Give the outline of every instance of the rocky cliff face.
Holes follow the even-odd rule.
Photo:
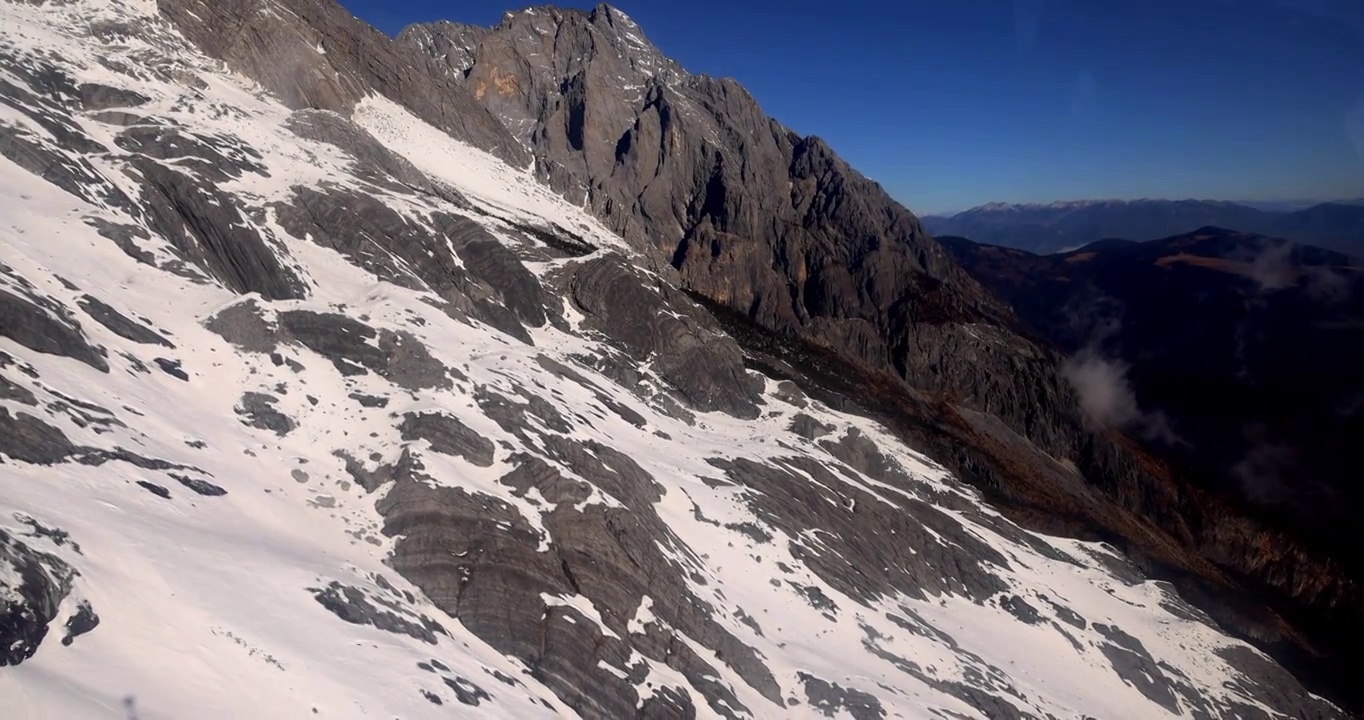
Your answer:
[[[689,74],[658,51],[635,23],[617,9],[603,4],[589,12],[543,7],[508,14],[500,25],[487,30],[446,23],[407,28],[398,40],[436,58],[534,153],[540,178],[572,200],[582,202],[687,289],[768,329],[791,334],[860,362],[893,371],[912,386],[998,416],[1057,457],[1074,458],[1085,438],[1077,407],[1056,370],[1059,358],[1010,331],[1011,313],[958,267],[906,209],[846,164],[818,137],[801,138],[764,114],[751,95],[734,81]]]
[[[1065,375],[1065,360],[957,266],[909,212],[814,137],[801,138],[764,114],[751,96],[734,81],[690,74],[662,54],[635,23],[615,8],[601,4],[589,12],[540,7],[509,13],[492,29],[444,23],[408,27],[398,40],[436,59],[534,154],[538,177],[573,201],[583,203],[688,290],[739,322],[793,337],[793,342],[833,350],[833,363],[865,365],[870,373],[887,372],[901,380],[883,387],[893,395],[922,393],[921,401],[900,403],[899,412],[950,413],[957,424],[941,447],[964,468],[979,468],[981,481],[1037,521],[1065,506],[1070,527],[1112,538],[1173,577],[1196,578],[1204,597],[1220,597],[1225,620],[1245,635],[1298,648],[1305,657],[1343,652],[1329,632],[1306,638],[1275,617],[1277,611],[1364,618],[1356,581],[1324,556],[1204,495],[1114,429],[1091,422]],[[1085,489],[1063,490],[1074,483],[1042,457],[1079,470]],[[885,403],[851,387],[863,407]],[[1268,596],[1278,611],[1263,609]]]
[[[452,137],[484,149],[515,165],[528,160],[524,150],[470,94],[431,68],[431,60],[410,48],[395,43],[330,0],[157,0],[158,10],[189,40],[205,53],[255,80],[293,109],[325,109],[349,115],[358,101],[373,93],[394,101]]]
[[[1133,507],[1159,507],[1170,490],[1115,471],[1103,492],[1016,430],[1022,395],[999,394],[1002,419],[912,388],[885,358],[865,362],[812,341],[866,333],[868,346],[895,346],[874,332],[881,293],[908,267],[916,292],[883,307],[915,328],[915,354],[939,383],[970,386],[984,408],[992,380],[962,362],[1046,364],[1047,353],[990,323],[962,324],[1000,311],[925,239],[922,257],[898,243],[851,244],[862,221],[912,229],[913,220],[832,190],[856,182],[823,147],[791,138],[792,159],[809,178],[810,244],[867,264],[790,290],[800,343],[706,296],[657,249],[626,238],[532,179],[484,115],[440,117],[460,96],[409,88],[432,69],[324,3],[153,4],[130,0],[0,4],[0,466],[0,637],[4,642],[0,715],[91,717],[118,706],[137,716],[418,716],[455,709],[506,717],[766,717],[791,713],[874,718],[925,712],[970,717],[1161,715],[1339,717],[1342,713],[1226,628],[1225,603],[1188,604],[1189,589],[1239,587]],[[723,184],[708,218],[764,225],[749,196]],[[998,511],[1028,509],[1082,540],[1035,532]],[[1292,635],[1279,617],[1251,605],[1266,638]],[[1145,555],[1120,552],[1097,537],[1145,538]],[[1187,588],[1155,580],[1157,566],[1182,567]],[[317,72],[300,79],[277,72],[293,56]],[[1306,560],[1295,559],[1288,576],[1307,588]],[[810,304],[849,309],[826,317],[798,310]],[[743,172],[743,153],[730,153],[724,172]],[[610,14],[624,44],[637,32]],[[292,54],[318,40],[318,59]],[[1064,397],[1057,380],[1037,392]]]
[[[841,160],[819,138],[801,138],[762,113],[754,98],[735,81],[688,74],[651,45],[639,27],[620,11],[602,4],[589,13],[546,7],[511,13],[494,29],[475,29],[447,23],[407,28],[398,40],[434,57],[535,154],[539,175],[574,201],[584,201],[612,227],[679,273],[685,286],[773,328],[800,333],[875,364],[895,364],[904,373],[924,368],[912,348],[917,337],[983,319],[999,321],[1006,313],[953,263],[911,214]]]
[[[891,370],[915,388],[997,416],[1057,457],[1076,459],[1082,444],[1100,441],[1086,435],[1076,403],[1057,373],[1059,358],[1013,332],[1011,312],[962,271],[924,231],[918,220],[874,183],[854,171],[818,137],[801,138],[764,114],[752,97],[736,82],[689,74],[661,54],[627,16],[603,4],[590,12],[542,8],[510,13],[496,28],[478,29],[447,23],[407,28],[398,40],[436,58],[534,153],[540,177],[572,200],[583,202],[688,289],[769,329],[792,334],[861,362]]]

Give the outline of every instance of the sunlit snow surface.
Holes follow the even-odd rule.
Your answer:
[[[37,395],[39,407],[0,399],[8,410],[39,415],[80,446],[126,450],[186,467],[228,491],[221,498],[196,495],[163,472],[126,464],[33,466],[6,458],[0,469],[0,526],[78,569],[73,590],[36,655],[17,667],[0,668],[0,718],[124,718],[305,717],[531,717],[574,714],[520,666],[465,630],[383,562],[390,550],[372,495],[353,485],[335,451],[394,459],[400,442],[393,417],[412,410],[442,409],[497,444],[491,468],[428,452],[422,459],[437,481],[506,500],[534,525],[542,509],[497,482],[523,444],[481,413],[471,396],[475,386],[533,391],[576,422],[572,436],[609,445],[637,460],[666,490],[656,510],[695,557],[707,581],[690,589],[717,609],[717,620],[764,659],[791,705],[779,709],[717,661],[723,680],[757,716],[811,716],[800,673],[872,694],[893,717],[980,716],[982,711],[905,673],[888,657],[911,662],[938,679],[962,682],[986,666],[1007,676],[1016,708],[1042,716],[1159,717],[1171,715],[1113,672],[1093,624],[1118,626],[1206,696],[1262,707],[1223,683],[1235,673],[1213,650],[1239,644],[1208,625],[1163,610],[1172,595],[1152,582],[1129,585],[1105,570],[1103,546],[1040,537],[1073,562],[1054,561],[948,510],[1011,563],[992,570],[1041,613],[1042,623],[1027,625],[997,605],[949,596],[924,601],[886,598],[869,607],[839,593],[792,556],[779,529],[768,544],[732,528],[744,522],[765,526],[742,501],[743,488],[702,481],[723,476],[707,458],[833,457],[787,429],[798,411],[834,427],[835,438],[856,426],[925,487],[979,503],[978,496],[874,424],[815,404],[802,410],[778,398],[770,380],[761,419],[746,422],[718,413],[698,414],[694,425],[670,417],[569,356],[599,350],[598,342],[547,326],[533,330],[533,348],[483,325],[455,322],[410,290],[379,282],[332,251],[284,233],[267,215],[262,223],[310,286],[309,300],[266,305],[336,311],[415,334],[443,362],[468,377],[449,390],[403,391],[374,375],[344,377],[324,358],[294,347],[300,373],[236,349],[200,323],[239,297],[224,288],[137,263],[87,223],[91,217],[138,225],[118,210],[83,201],[0,157],[0,279],[26,278],[33,292],[69,307],[92,342],[108,349],[109,373],[0,338],[0,349],[18,361],[0,374]],[[282,126],[290,112],[248,81],[191,52],[162,24],[153,44],[134,36],[91,37],[91,23],[152,16],[155,3],[82,0],[69,4],[0,3],[0,47],[19,57],[43,57],[81,79],[138,91],[152,99],[137,114],[169,119],[197,132],[233,136],[259,151],[270,177],[250,173],[222,185],[249,207],[264,208],[296,185],[353,184],[348,158],[333,147],[299,139]],[[591,217],[535,183],[530,175],[445,136],[387,100],[369,99],[356,110],[355,121],[426,173],[457,188],[483,211],[469,214],[511,244],[508,220],[569,228],[601,249],[625,246]],[[435,644],[340,620],[309,592],[334,580],[438,621],[451,634]],[[174,349],[126,341],[80,313],[76,299],[87,293],[165,333]],[[278,408],[299,426],[284,437],[244,425],[234,410],[244,392],[282,387]],[[564,362],[647,421],[639,428],[604,407],[592,391],[543,370],[538,355]],[[153,57],[208,84],[201,92],[146,71],[140,79],[109,70],[101,57],[141,68]],[[60,628],[83,598],[100,616],[99,627],[63,646]],[[71,413],[51,408],[63,395],[104,408],[106,422],[76,424]],[[444,206],[435,198],[393,194],[384,202],[415,219]],[[458,676],[492,696],[476,707],[457,703],[442,678]],[[65,531],[81,549],[28,535],[23,516]],[[0,122],[44,138],[51,135],[23,114],[0,103]],[[117,154],[113,127],[75,113],[82,129]],[[107,180],[132,192],[135,186],[109,159],[88,155]],[[818,588],[842,610],[822,613],[790,584]],[[894,504],[904,493],[847,470],[865,490]],[[686,684],[678,672],[653,663],[649,687]],[[545,602],[575,606],[589,622],[598,612],[585,597],[547,596]],[[1084,630],[1066,625],[1040,594],[1086,618]],[[911,632],[890,618],[911,613],[944,635]],[[387,408],[365,408],[348,396],[357,392],[392,398]],[[188,383],[156,369],[155,358],[180,360]],[[647,596],[630,625],[641,628],[654,620]],[[139,243],[161,260],[172,257],[163,240]],[[136,484],[140,479],[170,489],[166,500]],[[586,503],[619,503],[599,490]],[[23,87],[23,80],[0,68],[0,78]],[[450,671],[418,669],[435,658]],[[526,264],[547,273],[556,262]],[[421,691],[444,698],[438,708]]]

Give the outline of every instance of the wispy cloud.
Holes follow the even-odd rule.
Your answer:
[[[1164,413],[1156,411],[1142,411],[1128,376],[1130,366],[1120,359],[1103,357],[1095,347],[1087,347],[1066,361],[1062,367],[1062,375],[1075,391],[1086,420],[1096,427],[1109,427],[1134,432],[1144,438],[1173,444],[1179,441]]]
[[[1346,276],[1340,271],[1328,266],[1301,264],[1294,256],[1295,244],[1287,241],[1268,241],[1256,253],[1239,256],[1248,263],[1249,277],[1256,282],[1255,292],[1260,296],[1287,288],[1300,287],[1312,300],[1330,304],[1350,299],[1352,287]],[[1247,298],[1248,309],[1262,309],[1259,297]]]
[[[1255,281],[1261,291],[1273,291],[1295,286],[1300,273],[1292,261],[1292,242],[1269,243],[1251,259],[1249,266],[1251,279]]]
[[[1179,443],[1167,416],[1163,412],[1144,410],[1139,403],[1129,375],[1132,366],[1121,358],[1120,339],[1123,327],[1124,304],[1116,298],[1093,288],[1077,297],[1062,310],[1073,336],[1088,338],[1083,348],[1064,361],[1061,368],[1062,378],[1073,388],[1085,419],[1092,427],[1109,427],[1131,432],[1145,439],[1174,444]]]
[[[1086,349],[1065,363],[1062,370],[1064,376],[1076,390],[1083,411],[1090,420],[1101,425],[1119,427],[1126,426],[1141,416],[1136,399],[1127,379],[1128,366],[1122,362],[1102,358],[1093,349]]]

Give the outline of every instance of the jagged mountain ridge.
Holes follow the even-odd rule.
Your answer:
[[[868,383],[894,399],[889,402],[854,389],[862,408],[895,406],[917,418],[898,427],[919,442],[938,443],[936,453],[1038,526],[1114,539],[1149,568],[1214,603],[1219,621],[1332,674],[1351,651],[1322,616],[1356,620],[1364,615],[1357,582],[1325,558],[1208,496],[1120,434],[1091,424],[1064,375],[1065,357],[1033,338],[1010,312],[952,262],[911,213],[842,161],[818,137],[800,138],[766,115],[737,82],[688,73],[662,56],[633,21],[610,5],[586,11],[539,7],[509,13],[492,29],[444,23],[407,27],[398,38],[437,59],[535,154],[537,176],[575,202],[582,202],[697,297],[760,326],[842,356],[837,362],[868,366]],[[1313,617],[1317,630],[1307,635],[1282,626],[1279,611]],[[882,384],[881,372],[896,374],[903,383]]]
[[[410,109],[415,115],[455,137],[516,165],[529,160],[521,145],[510,137],[504,127],[458,85],[446,82],[428,68],[425,56],[395,42],[356,18],[337,3],[314,0],[287,0],[264,3],[259,0],[189,1],[158,2],[158,10],[199,49],[258,82],[292,108],[326,109],[348,115],[360,100],[374,92]]]
[[[675,267],[686,285],[775,329],[798,331],[874,363],[909,362],[903,348],[891,348],[886,338],[908,333],[945,315],[955,321],[1004,312],[929,239],[913,216],[836,156],[820,138],[801,138],[764,114],[753,98],[736,81],[689,74],[659,52],[628,15],[604,4],[588,12],[543,6],[507,14],[500,26],[480,31],[449,23],[408,27],[398,38],[435,56],[536,155],[538,174],[572,200],[584,202],[627,239],[653,251],[661,264]],[[913,284],[945,284],[940,309],[907,289]]]
[[[981,503],[980,495],[879,427],[746,369],[740,347],[663,273],[605,228],[499,161],[456,142],[377,90],[337,112],[289,108],[200,54],[148,2],[5,3],[0,177],[5,216],[1,413],[6,510],[3,540],[6,668],[0,676],[6,715],[138,716],[433,714],[516,715],[756,716],[807,711],[863,717],[934,712],[974,715],[1115,714],[1128,711],[1335,716],[1279,668],[1101,545],[1029,534]]]
[[[1161,239],[1213,226],[1315,245],[1356,257],[1364,257],[1364,202],[1329,202],[1282,210],[1263,209],[1226,201],[1188,200],[1106,200],[1061,202],[1044,205],[992,203],[949,216],[926,216],[923,223],[936,235],[962,236],[981,243],[1017,248],[1040,254],[1068,251],[1100,240],[1116,238],[1138,241]]]

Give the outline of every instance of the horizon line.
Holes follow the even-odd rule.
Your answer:
[[[1254,209],[1259,205],[1302,205],[1301,209],[1324,204],[1364,204],[1364,197],[1342,198],[1280,198],[1258,199],[1227,199],[1184,197],[1110,197],[1061,199],[1049,201],[990,201],[965,207],[958,206],[950,209],[911,209],[917,216],[950,217],[967,212],[993,207],[1041,208],[1074,204],[1129,203],[1154,202],[1180,203],[1185,202],[1238,205]]]

